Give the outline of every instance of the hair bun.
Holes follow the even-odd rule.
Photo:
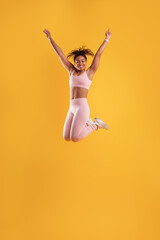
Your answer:
[[[73,50],[67,55],[67,59],[68,58],[72,56],[74,56],[74,62],[76,57],[81,55],[85,57],[87,61],[87,59],[86,55],[88,55],[94,56],[94,53],[89,49],[84,47],[86,46],[82,45],[83,46],[78,49]]]

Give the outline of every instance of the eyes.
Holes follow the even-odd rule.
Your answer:
[[[80,61],[75,61],[78,63]],[[82,62],[85,62],[83,59]]]

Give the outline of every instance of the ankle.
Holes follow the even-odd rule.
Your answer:
[[[97,128],[95,129],[98,130],[99,126],[96,124],[95,124]]]

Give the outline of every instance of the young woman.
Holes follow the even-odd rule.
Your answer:
[[[94,118],[94,122],[89,118],[90,112],[89,106],[87,100],[88,91],[90,86],[92,82],[93,77],[99,65],[101,55],[105,48],[111,36],[111,31],[110,33],[109,28],[105,34],[105,38],[102,44],[99,48],[95,55],[90,49],[80,48],[77,50],[72,50],[66,57],[59,46],[55,42],[51,37],[50,32],[46,29],[42,32],[44,32],[52,45],[55,51],[58,55],[63,65],[69,73],[70,77],[69,83],[70,87],[70,105],[65,122],[63,132],[63,137],[66,141],[70,141],[76,142],[81,140],[88,136],[92,132],[100,128],[108,129],[108,125],[98,118]],[[94,57],[93,61],[90,67],[86,71],[87,59],[86,55],[90,55]],[[73,56],[74,56],[74,62],[75,66],[70,62],[69,62],[67,58]]]

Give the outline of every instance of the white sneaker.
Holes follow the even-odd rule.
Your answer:
[[[97,128],[102,128],[107,130],[108,129],[109,129],[108,125],[101,120],[102,119],[96,118],[95,117],[94,123],[99,127]]]
[[[88,126],[89,125],[94,124],[94,123],[90,117],[87,121]]]

